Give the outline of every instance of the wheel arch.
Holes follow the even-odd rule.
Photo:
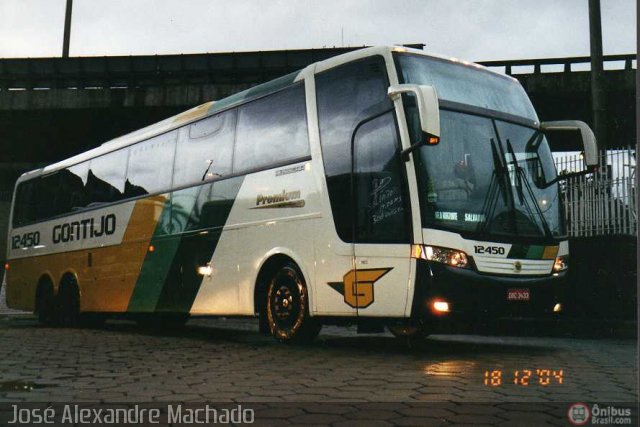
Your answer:
[[[72,270],[66,270],[61,276],[58,285],[58,295],[61,291],[63,286],[75,286],[77,290],[79,299],[82,294],[82,290],[78,276],[76,272]]]
[[[307,289],[308,300],[311,316],[313,304],[313,289],[311,278],[306,269],[303,260],[296,256],[294,252],[286,248],[274,248],[266,254],[261,260],[257,269],[257,273],[254,281],[253,304],[255,314],[261,313],[261,311],[264,307],[264,299],[260,298],[263,293],[266,297],[266,288],[267,282],[272,274],[282,265],[286,262],[293,262],[297,267],[304,278]]]

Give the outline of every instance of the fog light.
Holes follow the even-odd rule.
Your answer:
[[[436,301],[433,303],[433,307],[434,311],[438,312],[443,313],[449,312],[449,306],[448,302],[442,301]]]
[[[562,311],[562,305],[560,303],[556,303],[554,307],[553,306],[553,311],[554,313],[558,313]]]

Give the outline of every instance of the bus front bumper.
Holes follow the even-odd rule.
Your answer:
[[[504,276],[485,274],[469,269],[464,269],[418,259],[416,290],[414,301],[413,316],[429,321],[437,319],[465,317],[471,319],[475,318],[528,317],[541,318],[557,314],[562,308],[563,294],[566,287],[567,271],[547,276]]]

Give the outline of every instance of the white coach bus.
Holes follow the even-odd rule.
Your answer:
[[[259,316],[262,331],[269,331],[280,341],[305,341],[316,337],[322,323],[357,323],[375,329],[385,324],[396,334],[422,334],[443,319],[471,319],[478,316],[537,315],[559,311],[568,265],[568,246],[555,169],[545,134],[552,131],[578,131],[583,141],[586,166],[595,165],[597,148],[593,134],[584,123],[575,121],[541,123],[519,81],[476,65],[397,46],[361,49],[310,65],[301,71],[258,86],[225,99],[203,105],[50,166],[22,175],[15,186],[8,238],[6,289],[8,307],[35,311],[42,322],[72,325],[90,315],[128,313],[158,322],[169,319],[183,321],[190,315]]]

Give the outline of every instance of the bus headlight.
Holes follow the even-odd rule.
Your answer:
[[[559,272],[567,270],[569,266],[569,260],[567,255],[563,256],[560,256],[556,257],[553,267],[553,272]]]
[[[467,256],[464,252],[458,250],[434,246],[424,245],[414,245],[413,250],[413,257],[445,264],[455,267],[466,268],[470,265]]]

